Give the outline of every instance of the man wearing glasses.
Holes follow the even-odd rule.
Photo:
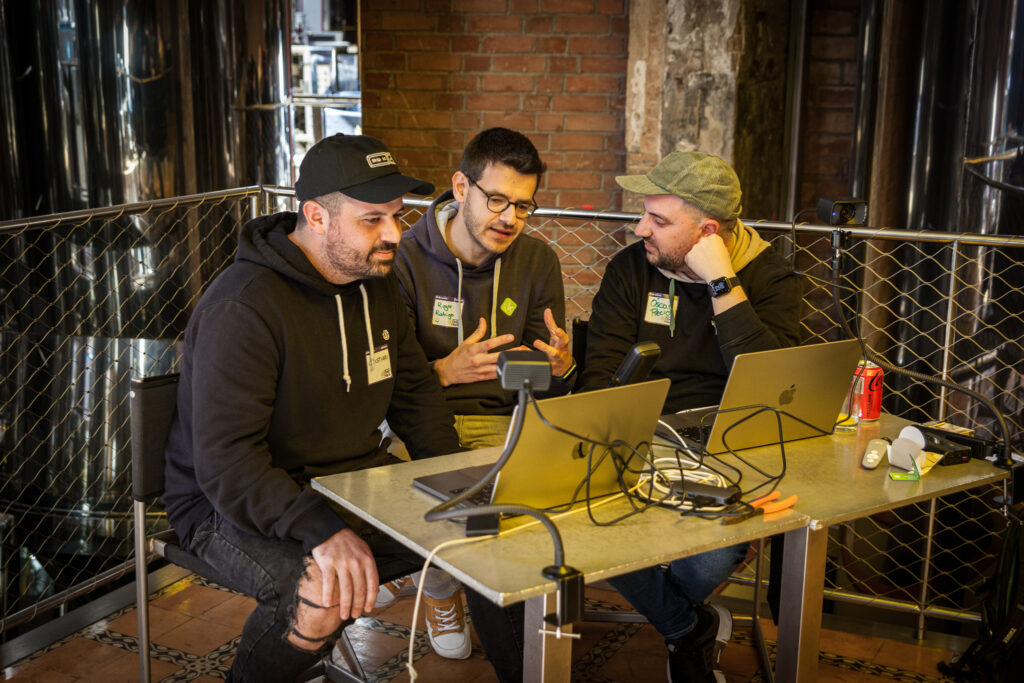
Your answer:
[[[536,208],[534,196],[545,168],[534,145],[525,135],[503,128],[491,128],[476,135],[465,148],[459,169],[452,177],[452,189],[439,196],[400,241],[395,270],[417,337],[440,380],[448,405],[453,409],[461,445],[466,449],[503,445],[517,394],[501,389],[496,370],[498,352],[514,348],[535,348],[546,353],[551,362],[553,382],[546,396],[567,393],[576,370],[564,328],[564,292],[560,264],[550,245],[523,233],[527,219]],[[522,680],[523,603],[500,610],[501,617],[476,593],[466,592],[471,612],[495,616],[473,622],[501,683]],[[468,631],[461,623],[444,637],[449,658],[469,657]],[[377,605],[387,604],[400,590],[403,582],[393,582],[380,588]],[[439,583],[436,573],[430,580]]]
[[[452,176],[452,189],[440,195],[401,241],[395,270],[420,343],[444,387],[445,396],[456,417],[456,427],[464,448],[503,445],[516,395],[501,389],[496,373],[497,352],[513,348],[534,348],[546,352],[552,364],[553,387],[547,395],[566,393],[575,368],[564,327],[564,291],[558,258],[548,244],[522,233],[529,215],[537,208],[533,198],[545,168],[533,143],[521,133],[496,127],[477,134],[465,148],[459,170]]]

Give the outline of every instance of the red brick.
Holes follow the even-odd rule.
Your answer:
[[[594,11],[594,0],[541,0],[541,10],[547,12],[555,14],[584,13],[589,13]]]
[[[409,65],[410,70],[421,71],[456,71],[460,70],[462,65],[460,56],[455,54],[418,54],[410,58]]]
[[[449,112],[426,111],[407,110],[400,112],[400,118],[403,126],[422,129],[435,128],[449,129],[451,126],[451,116]]]
[[[839,63],[829,62],[811,61],[808,65],[808,69],[807,80],[808,84],[839,84],[841,81],[841,68]]]
[[[534,81],[534,77],[530,75],[512,75],[490,74],[482,77],[480,87],[482,91],[494,91],[503,92],[507,91],[522,92],[526,92],[533,91],[535,86]]]
[[[511,11],[518,13],[532,13],[537,11],[538,5],[538,0],[511,0]]]
[[[618,165],[615,155],[599,152],[566,152],[563,156],[565,170],[615,170]]]
[[[394,49],[395,34],[391,32],[381,31],[370,31],[364,33],[362,44],[361,46],[365,52],[384,51],[389,51]]]
[[[424,0],[424,4],[421,9],[434,13],[449,12],[453,10],[453,4],[452,0]],[[416,5],[420,5],[418,1]]]
[[[471,33],[491,34],[496,33],[522,33],[523,21],[521,17],[517,15],[508,16],[490,15],[483,16],[473,16],[467,17],[467,30]]]
[[[809,24],[815,34],[842,35],[857,35],[857,15],[852,12],[829,10],[816,10],[811,13],[811,18]]]
[[[566,38],[562,37],[540,37],[537,42],[538,50],[539,53],[554,54],[560,54],[565,53],[567,44]]]
[[[466,13],[471,12],[485,12],[489,13],[506,11],[507,5],[507,0],[460,0],[456,5],[458,11]]]
[[[586,205],[592,206],[597,210],[606,209],[611,203],[608,192],[598,191],[579,191],[564,191],[559,193],[559,208],[580,208]]]
[[[493,59],[493,70],[497,72],[516,72],[523,73],[530,72],[541,73],[546,71],[548,58],[543,55],[496,55]]]
[[[598,0],[597,3],[596,11],[607,14],[616,15],[623,14],[625,11],[625,0]]]
[[[549,56],[548,61],[549,65],[547,70],[554,72],[579,73],[580,69],[580,59],[574,56]]]
[[[548,171],[554,171],[561,170],[563,166],[561,154],[556,153],[544,158]]]
[[[627,67],[627,58],[624,56],[620,57],[582,57],[581,72],[587,74],[604,74],[625,75]]]
[[[549,114],[537,114],[537,130],[560,132],[565,129],[565,115],[561,113],[553,113]]]
[[[408,73],[403,74],[396,74],[396,88],[400,90],[411,90],[434,91],[447,89],[447,77],[436,74]]]
[[[598,15],[580,16],[563,15],[556,17],[555,28],[556,32],[565,33],[582,34],[605,35],[609,32],[609,21],[607,16]]]
[[[380,29],[387,31],[406,31],[410,30],[427,31],[432,32],[436,30],[436,22],[434,17],[420,12],[384,12],[381,17],[381,22]]]
[[[604,150],[605,144],[606,136],[597,134],[577,133],[561,133],[556,136],[554,143],[556,147],[561,150],[580,150],[599,151]]]
[[[475,131],[481,129],[481,114],[473,111],[457,111],[452,114],[453,120],[453,128],[463,130]]]
[[[528,34],[535,34],[550,33],[552,29],[552,17],[548,16],[538,16],[534,17],[526,17],[525,23],[524,32]]]
[[[602,37],[573,37],[569,39],[568,49],[570,53],[577,54],[609,54],[613,55],[624,54],[626,51],[626,41],[625,37],[619,36],[604,36]]]
[[[571,75],[566,77],[566,89],[571,92],[602,93],[616,93],[622,91],[624,83],[624,76],[604,76],[582,75]]]
[[[466,17],[461,14],[444,14],[437,17],[437,31],[443,33],[451,33],[456,34],[465,32]]]
[[[572,172],[560,172],[547,174],[547,184],[550,189],[592,189],[600,186],[600,176],[595,174]]]
[[[491,72],[492,57],[485,55],[474,55],[465,55],[463,58],[463,66],[465,71]]]
[[[455,110],[464,108],[465,104],[465,95],[449,93],[438,93],[434,95],[435,99],[435,107],[442,109]]]
[[[564,76],[556,75],[537,76],[536,92],[541,93],[560,93],[564,91]]]
[[[536,50],[537,40],[531,37],[518,35],[512,36],[495,36],[484,36],[481,41],[481,51],[489,53],[503,53],[507,52],[518,53],[531,53]]]
[[[418,109],[431,109],[434,105],[434,97],[432,93],[410,91],[403,89],[395,91],[389,91],[380,93],[380,106],[404,111],[411,108]],[[399,83],[404,78],[408,77],[408,74],[398,74],[396,77]]]
[[[550,96],[544,95],[526,95],[523,99],[523,109],[530,111],[547,111],[550,107],[551,100]]]
[[[451,51],[451,41],[449,37],[443,35],[429,34],[403,34],[398,47],[402,50],[412,52],[422,51],[439,52],[447,52]]]
[[[627,16],[621,16],[611,18],[611,25],[610,32],[614,35],[620,35],[628,37],[629,31],[629,20]]]
[[[478,93],[468,93],[465,98],[465,106],[467,110],[482,111],[489,111],[507,108],[511,104],[518,104],[518,98],[514,95],[508,95],[493,93],[484,94]]]
[[[822,108],[838,108],[851,109],[855,106],[856,92],[853,87],[845,86],[817,86],[808,89],[808,93],[809,97],[808,102],[813,102],[815,106]]]
[[[621,131],[621,117],[616,115],[606,114],[590,114],[572,113],[566,115],[566,121],[565,130],[588,131]]]
[[[832,61],[857,60],[859,45],[856,37],[846,37],[832,36],[828,37],[816,36],[811,36],[809,43],[809,54],[811,60],[828,60]]]
[[[396,147],[437,147],[437,134],[432,131],[425,131],[405,128],[391,131],[388,135],[388,145],[393,148]]]
[[[442,150],[394,150],[396,159],[400,168],[415,166],[430,168],[440,169],[444,168],[448,161],[447,152]]]
[[[453,91],[478,91],[479,77],[475,75],[465,74],[452,74],[449,80],[450,89]]]
[[[541,154],[542,160],[544,159],[544,152],[550,149],[550,135],[542,133],[530,132],[527,137],[528,137]]]
[[[460,131],[441,131],[436,133],[437,137],[437,141],[440,146],[453,150],[457,150],[461,151],[468,142],[468,136],[466,132]]]
[[[419,0],[375,0],[373,4],[375,11],[413,10],[419,9],[420,4]]]
[[[379,90],[386,89],[391,87],[391,74],[384,72],[366,72],[363,76],[363,88],[364,92],[368,90]]]
[[[362,56],[363,60],[364,69],[371,70],[394,71],[400,71],[405,70],[406,64],[406,56],[404,53],[390,52],[377,52],[375,53],[369,53]]]
[[[853,111],[826,110],[809,109],[807,112],[805,128],[808,132],[815,131],[834,133],[852,132],[854,126]]]
[[[452,36],[452,50],[455,52],[477,52],[480,48],[480,38],[477,36]]]
[[[365,108],[376,108],[380,107],[380,93],[368,90],[364,88],[361,97],[362,106]]]
[[[553,99],[553,110],[558,111],[572,112],[577,111],[603,112],[608,110],[608,98],[604,95],[595,95],[574,94],[570,95],[556,95]]]
[[[395,112],[391,110],[381,109],[365,110],[364,108],[362,119],[364,127],[388,128],[394,126],[395,118]]]
[[[625,108],[626,98],[624,93],[620,94],[614,94],[609,97],[609,101],[608,112],[624,112]]]
[[[485,112],[482,114],[483,128],[498,127],[498,126],[510,128],[514,130],[532,130],[535,126],[534,115],[526,113],[509,111],[505,112]]]

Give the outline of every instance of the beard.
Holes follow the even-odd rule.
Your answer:
[[[327,239],[324,244],[322,257],[331,269],[347,278],[356,279],[365,279],[385,276],[391,271],[397,249],[397,244],[385,242],[378,242],[365,254],[341,241]],[[377,256],[380,251],[392,251],[387,257]]]
[[[655,251],[645,250],[645,255],[649,264],[655,267],[671,271],[681,271],[686,267],[685,258],[677,258],[673,255],[661,251],[657,246],[645,240],[645,244],[651,247]]]

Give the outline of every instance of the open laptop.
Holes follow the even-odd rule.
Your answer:
[[[664,416],[662,420],[692,442],[699,443],[706,433],[706,452],[713,454],[734,450],[756,447],[779,442],[779,422],[774,411],[767,410],[755,415],[756,406],[770,406],[786,413],[781,415],[782,441],[789,441],[832,433],[861,355],[860,343],[855,339],[792,347],[737,355],[735,359],[719,406],[698,408]],[[664,428],[659,426],[659,436],[675,440]]]
[[[487,502],[529,505],[541,509],[555,508],[586,497],[586,489],[579,486],[587,476],[589,443],[551,428],[541,421],[533,405],[527,404],[525,417],[519,439],[507,461],[497,476]],[[651,442],[669,387],[668,378],[536,401],[544,418],[552,425],[606,443],[618,440],[635,447],[644,442]],[[413,486],[443,500],[449,500],[474,484],[490,469],[491,465],[482,465],[415,478]],[[619,491],[617,474],[611,457],[606,457],[590,476],[590,494],[592,498]],[[606,449],[598,446],[593,449],[592,460],[596,461]],[[618,446],[615,451],[623,458],[629,457],[629,450]],[[634,458],[632,465],[638,470],[642,463]]]

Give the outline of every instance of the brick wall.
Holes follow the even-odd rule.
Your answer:
[[[448,188],[465,144],[479,130],[500,125],[521,131],[533,140],[549,169],[538,192],[538,203],[545,206],[618,209],[621,199],[613,176],[625,168],[624,133],[625,82],[628,27],[626,0],[362,0],[363,131],[387,142],[405,171],[430,179],[440,188]]]
[[[854,110],[857,75],[859,0],[813,0],[809,4],[806,73],[799,191],[797,195],[797,210],[816,207],[818,197],[849,195],[850,163],[854,138]]]

